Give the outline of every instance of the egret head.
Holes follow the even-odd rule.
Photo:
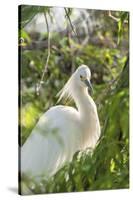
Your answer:
[[[81,90],[88,87],[88,90],[90,94],[93,90],[90,80],[91,78],[91,72],[88,66],[84,65],[82,65],[77,68],[77,69],[69,79],[65,85],[62,89],[57,95],[58,97],[59,95],[58,103],[63,97],[66,101],[66,99],[71,99],[73,98],[75,93],[77,89]]]
[[[91,72],[88,66],[84,65],[82,65],[79,67],[78,68],[75,73],[75,78],[78,86],[82,87],[83,88],[88,87],[89,92],[92,92],[93,90],[90,80],[91,78]]]

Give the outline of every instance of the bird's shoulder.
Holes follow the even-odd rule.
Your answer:
[[[78,112],[75,108],[68,106],[59,105],[57,106],[52,107],[45,113],[44,114],[45,118],[49,119],[51,121],[60,121],[60,122],[64,120],[70,120],[68,121],[75,119],[75,120],[78,119]]]
[[[52,107],[44,114],[48,115],[51,114],[49,115],[54,114],[58,114],[56,113],[60,114],[59,113],[64,115],[66,114],[70,114],[74,115],[72,114],[77,115],[78,113],[78,112],[75,108],[68,106],[58,105],[53,107]]]
[[[71,127],[78,123],[79,118],[78,111],[72,107],[68,106],[59,105],[57,106],[52,107],[41,116],[34,130],[36,132],[37,130],[42,131],[40,130],[45,131],[45,130],[49,131],[57,128],[59,129],[62,129],[63,126],[64,128],[69,125]]]

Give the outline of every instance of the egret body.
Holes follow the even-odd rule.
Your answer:
[[[100,127],[98,115],[96,106],[92,98],[88,92],[88,87],[92,89],[90,81],[91,77],[91,73],[89,68],[85,65],[81,65],[70,78],[63,88],[60,92],[59,102],[63,98],[72,98],[76,104],[76,108],[65,106],[60,105],[52,107],[46,112],[42,115],[35,127],[21,149],[21,173],[29,175],[35,178],[38,178],[43,176],[48,177],[53,175],[67,162],[71,161],[75,152],[86,149],[87,147],[94,148],[100,135]]]

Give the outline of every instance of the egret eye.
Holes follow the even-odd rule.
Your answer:
[[[80,75],[80,78],[83,82],[86,78],[84,76]]]

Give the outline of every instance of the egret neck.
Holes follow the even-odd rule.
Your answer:
[[[73,98],[76,104],[78,110],[79,116],[79,123],[81,124],[82,130],[82,138],[81,136],[82,144],[82,149],[86,149],[87,147],[94,148],[99,136],[100,132],[100,128],[98,116],[96,106],[92,98],[88,93],[88,92],[87,88],[80,88],[80,87],[76,89],[74,93]]]
[[[87,88],[83,88],[77,87],[79,88],[76,88],[73,94],[73,98],[77,107],[79,114],[82,119],[88,119],[89,115],[95,113],[96,111],[96,106],[93,100],[89,94],[88,93],[88,88],[86,87]]]

